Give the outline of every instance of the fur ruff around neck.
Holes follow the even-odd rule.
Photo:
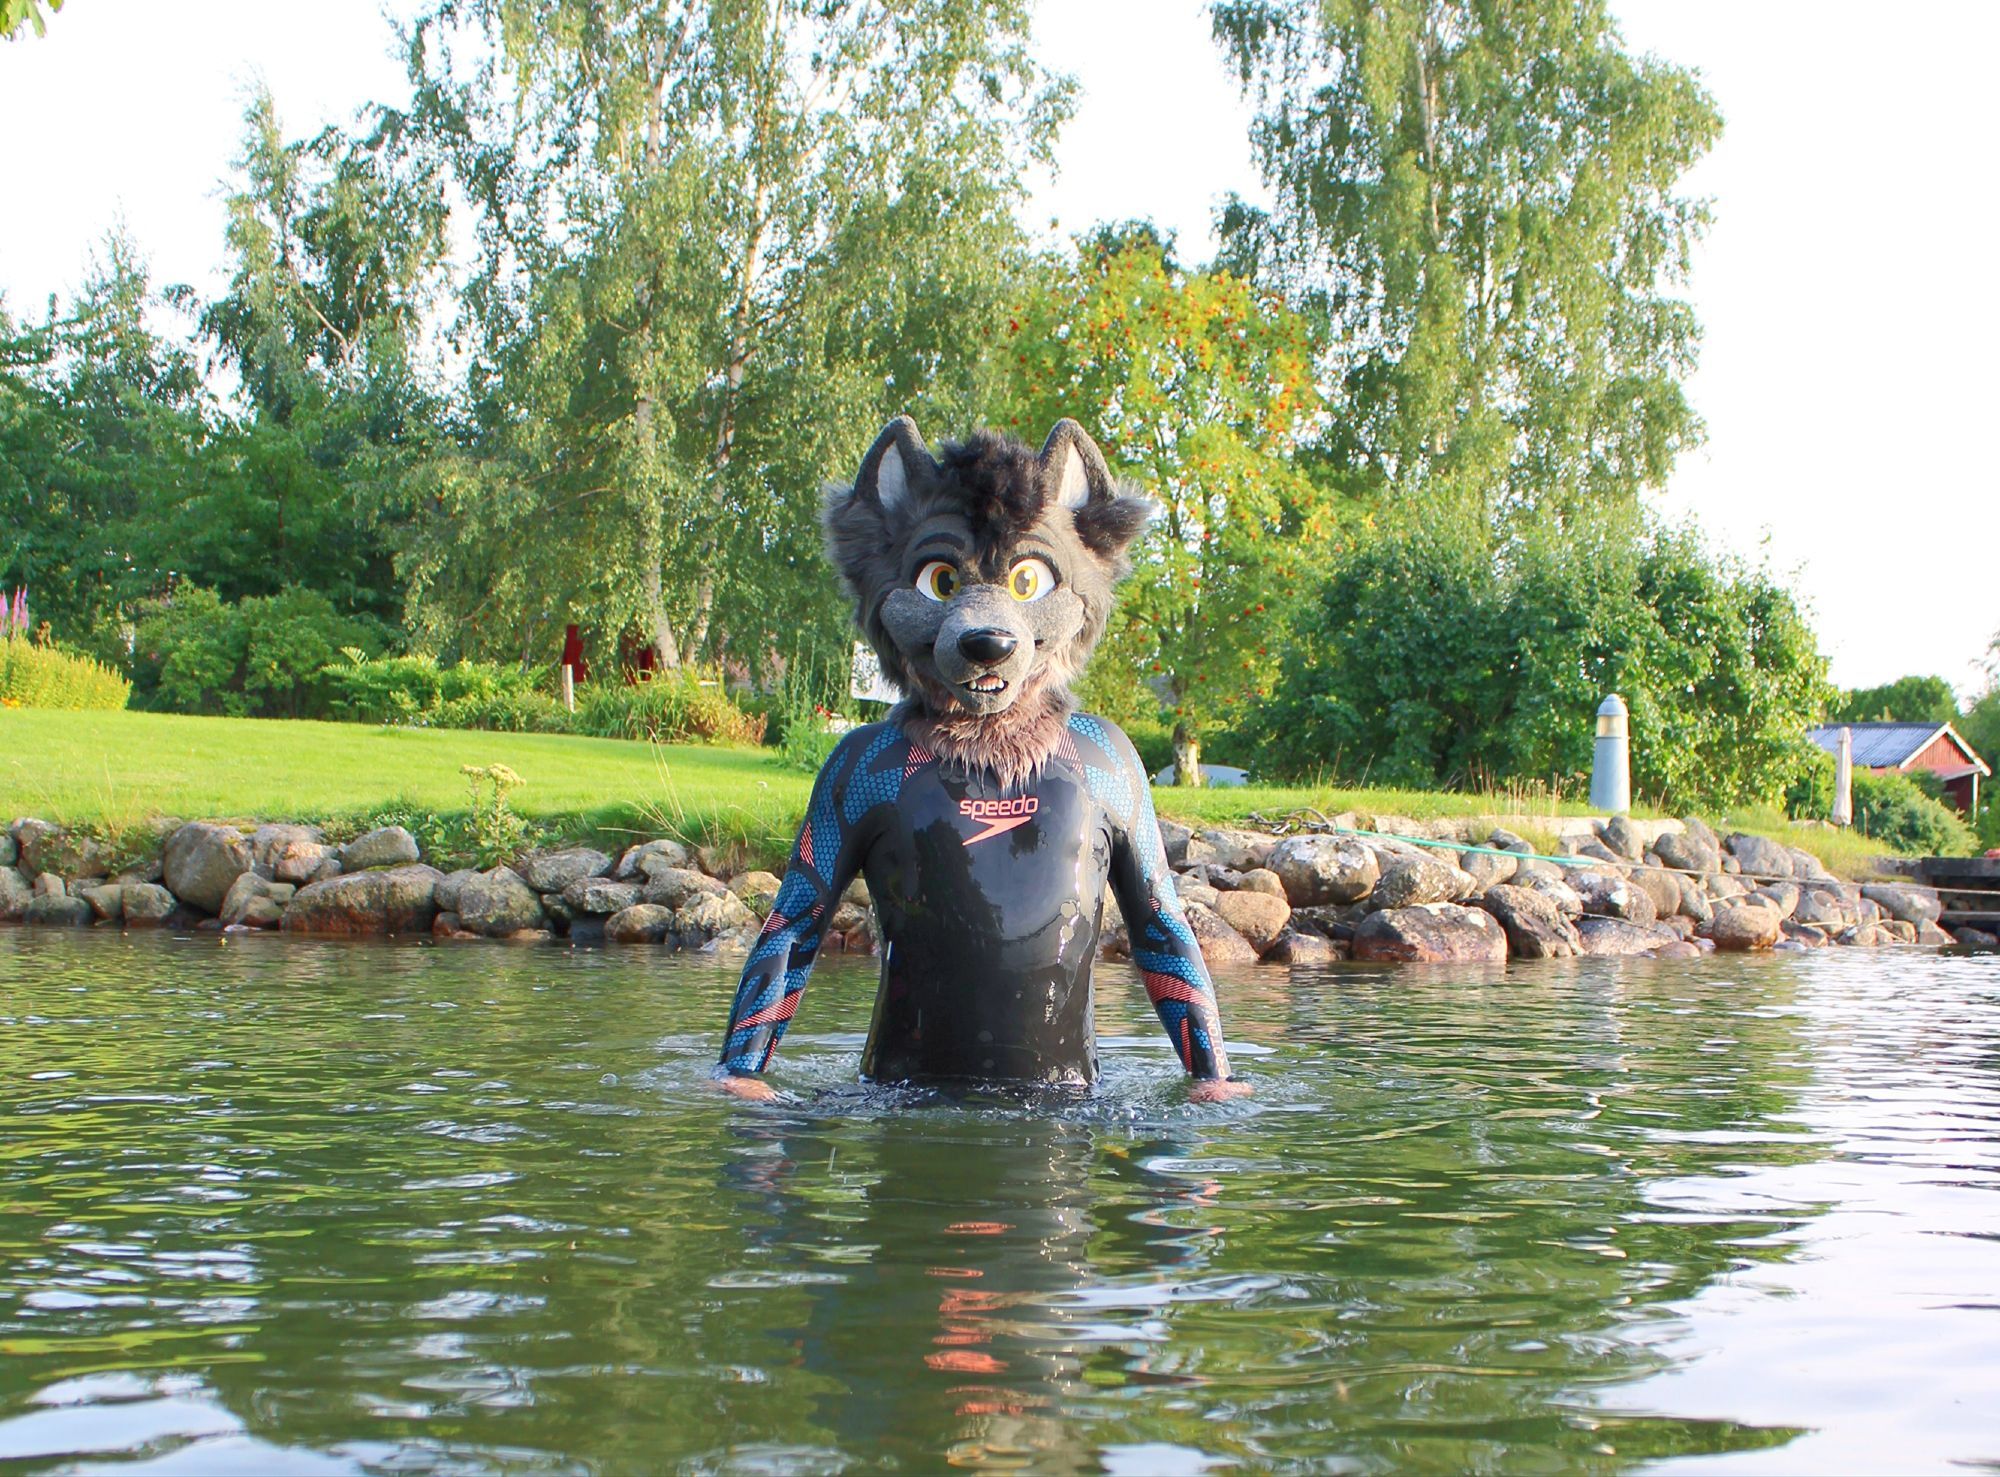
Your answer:
[[[1066,687],[1043,683],[1001,713],[981,715],[951,710],[946,693],[942,713],[915,699],[905,699],[889,715],[909,739],[934,753],[940,761],[969,774],[986,771],[1006,789],[1019,789],[1037,778],[1059,746],[1075,704]]]

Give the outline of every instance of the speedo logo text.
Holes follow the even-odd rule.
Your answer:
[[[1039,809],[1039,799],[1031,795],[1004,799],[966,799],[959,802],[958,809],[962,817],[984,824],[984,829],[965,838],[964,845],[969,846],[1025,824]]]

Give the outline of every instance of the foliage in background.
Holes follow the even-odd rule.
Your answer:
[[[1843,691],[1829,711],[1828,722],[1850,723],[1879,721],[1951,723],[1959,718],[1958,702],[1951,686],[1943,677],[1911,675],[1875,687]]]
[[[1482,536],[1478,517],[1442,518],[1435,512],[1391,520],[1344,552],[1282,657],[1276,691],[1249,724],[1248,739],[1269,770],[1414,786],[1470,786],[1507,778],[1575,786],[1590,770],[1595,709],[1605,694],[1617,690],[1631,709],[1634,792],[1678,807],[1777,799],[1810,756],[1802,733],[1827,700],[1824,665],[1795,601],[1764,572],[1710,553],[1692,533],[1658,527],[1639,535],[1618,512],[1579,520],[1560,533],[1544,526],[1496,543]]]
[[[1094,660],[1158,678],[1161,707],[1172,715],[1182,772],[1194,773],[1203,735],[1233,721],[1267,694],[1275,666],[1272,637],[1334,521],[1333,496],[1301,471],[1293,455],[1314,425],[1313,346],[1307,323],[1274,298],[1227,272],[1188,272],[1176,266],[1150,226],[1101,231],[1068,262],[1044,269],[1006,334],[1015,380],[1009,427],[1034,443],[1062,416],[1082,417],[1115,471],[1156,500],[1160,512],[1133,552],[1135,572],[1122,588],[1110,638]]]
[[[46,20],[40,10],[45,3],[51,12],[60,12],[64,0],[0,0],[0,38],[13,39],[25,28],[32,29],[37,37],[46,35]]]
[[[1853,825],[1858,832],[1900,850],[1922,855],[1965,855],[1971,850],[1972,834],[1958,814],[1926,791],[1907,774],[1857,771],[1852,775]]]
[[[428,656],[406,656],[371,659],[356,651],[321,669],[320,680],[326,699],[326,716],[347,721],[378,723],[423,723],[444,727],[489,728],[532,731],[505,724],[442,721],[441,714],[451,708],[470,716],[489,709],[505,713],[515,705],[526,705],[540,696],[560,715],[560,706],[542,687],[550,679],[547,668],[525,671],[496,664],[462,662],[445,665]]]
[[[270,596],[226,602],[214,590],[183,583],[168,596],[138,604],[130,657],[136,706],[169,712],[293,718],[315,716],[325,710],[318,676],[344,648],[378,644],[381,632],[373,623],[340,615],[325,596],[310,589],[290,588]]]
[[[692,743],[758,744],[764,736],[765,722],[763,716],[747,714],[732,701],[718,673],[685,666],[677,672],[660,674],[650,681],[635,684],[595,683],[579,694],[570,732],[598,737],[643,740],[658,743]]]
[[[1701,432],[1683,391],[1700,335],[1690,304],[1678,298],[1707,206],[1681,193],[1681,176],[1717,139],[1721,119],[1693,72],[1625,49],[1603,0],[1217,0],[1214,27],[1256,110],[1252,147],[1274,201],[1268,212],[1235,200],[1223,213],[1224,263],[1284,293],[1323,324],[1323,382],[1332,410],[1324,451],[1337,476],[1398,493],[1453,487],[1494,510],[1535,509],[1557,515],[1663,484],[1676,453]]]
[[[993,401],[986,343],[1023,254],[1011,210],[1027,162],[1044,159],[1068,92],[1030,58],[1025,0],[899,0],[767,5],[649,0],[453,0],[417,23],[411,60],[426,150],[452,167],[479,245],[457,332],[469,351],[464,428],[452,447],[422,461],[407,488],[413,523],[399,561],[420,643],[480,655],[534,650],[537,634],[577,619],[607,644],[635,631],[654,647],[663,670],[732,656],[754,669],[805,632],[828,644],[844,633],[845,612],[819,556],[815,504],[820,482],[855,463],[884,420],[906,409],[931,426],[964,426]]]
[[[91,658],[12,632],[0,632],[0,707],[52,709],[124,709],[132,687],[122,675]]]

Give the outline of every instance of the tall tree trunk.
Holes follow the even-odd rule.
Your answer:
[[[1174,783],[1178,786],[1199,787],[1204,783],[1200,763],[1200,739],[1186,720],[1176,723],[1172,738],[1175,770]]]
[[[725,479],[733,453],[737,407],[752,351],[751,332],[756,279],[769,220],[767,209],[769,195],[768,180],[760,171],[752,202],[752,226],[746,241],[732,312],[730,341],[711,461],[710,495],[719,521],[725,506]],[[713,531],[703,538],[701,566],[697,580],[695,612],[689,634],[690,657],[702,651],[710,632],[715,586],[713,568],[717,545]]]
[[[662,568],[664,507],[659,493],[650,496],[642,534],[642,591],[645,617],[652,627],[652,644],[659,672],[677,671],[682,657],[664,601]],[[648,180],[657,174],[661,158],[662,107],[666,65],[664,38],[656,36],[650,44],[648,61],[652,94],[645,139],[644,164]],[[634,421],[638,440],[649,470],[654,466],[654,428],[655,399],[650,384],[643,381],[634,400]],[[652,295],[649,284],[642,283],[637,294],[642,333],[651,333]]]

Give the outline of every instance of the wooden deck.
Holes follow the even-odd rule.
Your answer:
[[[1916,866],[1917,879],[1937,889],[1943,910],[1940,922],[1944,928],[1970,927],[2000,932],[2000,859],[1975,858],[1925,857]]]

